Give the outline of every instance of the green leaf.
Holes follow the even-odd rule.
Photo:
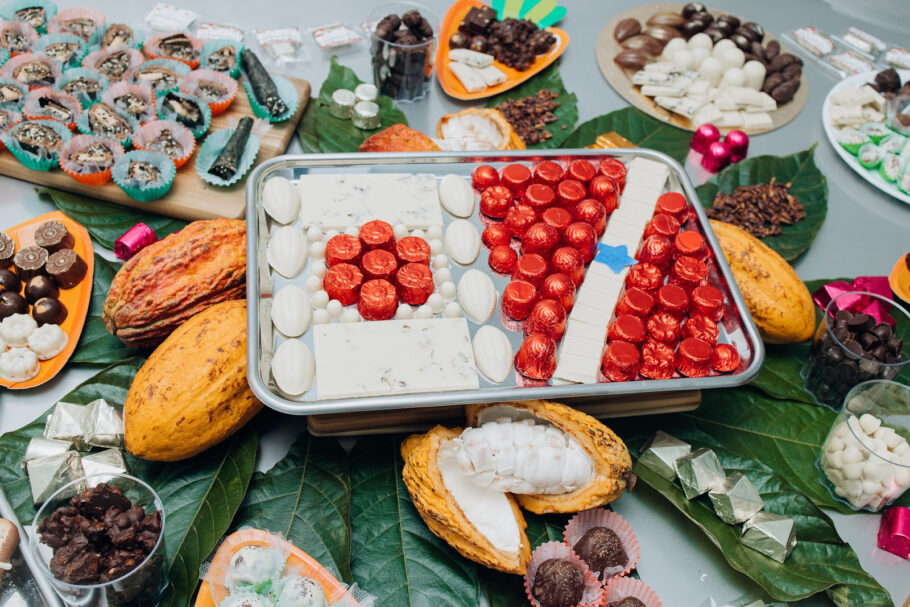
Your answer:
[[[315,110],[317,103],[316,98],[311,98],[305,109],[297,128],[297,133],[302,147],[305,153],[320,153],[319,142],[319,137],[316,128],[316,115]]]
[[[396,124],[407,124],[407,118],[389,97],[380,95],[377,101],[380,108],[381,126],[375,130],[361,130],[354,126],[351,120],[342,120],[331,115],[329,108],[332,93],[339,88],[352,90],[362,82],[351,69],[342,65],[333,57],[328,75],[321,88],[319,97],[311,101],[313,112],[312,121],[315,125],[315,134],[318,139],[318,151],[324,153],[347,152],[357,152],[362,142],[380,130]],[[309,141],[304,142],[301,135],[301,145],[310,146],[316,145],[316,140],[308,130],[305,134]]]
[[[794,260],[807,250],[815,238],[826,216],[828,187],[826,179],[814,162],[815,144],[808,149],[788,156],[760,156],[746,159],[730,166],[712,177],[704,184],[695,189],[704,208],[711,207],[718,191],[730,194],[739,186],[768,183],[774,177],[778,183],[791,183],[790,193],[802,203],[806,211],[806,218],[792,225],[784,225],[780,235],[766,237],[761,240],[788,261]]]
[[[399,453],[400,441],[391,437],[359,438],[351,454],[351,477],[352,495],[351,514],[353,578],[358,585],[377,597],[377,604],[401,607],[439,607],[454,606],[475,607],[480,604],[482,591],[476,565],[462,557],[444,542],[431,533],[414,508],[401,476],[403,463]]]
[[[556,149],[569,136],[578,119],[577,98],[575,94],[567,91],[564,85],[556,62],[546,69],[515,88],[492,97],[488,102],[486,108],[495,107],[507,101],[536,95],[541,90],[546,89],[557,92],[559,96],[554,100],[560,104],[553,114],[558,120],[546,126],[545,130],[551,134],[551,138],[532,145],[527,145],[528,149]]]
[[[351,489],[347,458],[337,440],[314,438],[305,433],[291,448],[287,456],[266,473],[257,472],[250,484],[249,490],[232,525],[233,529],[248,526],[282,534],[291,543],[302,548],[338,578],[350,583],[352,579],[350,568],[351,547],[350,514]]]
[[[685,162],[688,153],[691,133],[651,117],[635,108],[628,107],[592,119],[579,125],[562,144],[561,148],[581,148],[594,143],[597,136],[608,132],[615,131],[641,148],[649,148],[669,155],[681,164]]]
[[[187,226],[186,222],[157,215],[138,211],[125,207],[95,200],[63,191],[47,188],[37,188],[38,193],[48,195],[60,210],[82,225],[99,244],[108,249],[113,250],[114,242],[136,223],[143,222],[151,228],[160,239]]]

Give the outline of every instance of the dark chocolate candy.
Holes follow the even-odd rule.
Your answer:
[[[21,288],[21,282],[17,275],[8,269],[2,269],[0,272],[0,292],[12,291],[18,293]]]
[[[466,31],[472,34],[481,34],[485,33],[488,27],[496,20],[497,14],[491,7],[484,5],[480,7],[472,7],[468,12],[463,20],[462,25]]]
[[[642,601],[635,597],[631,596],[628,596],[623,598],[618,601],[612,602],[607,607],[647,607]]]
[[[681,12],[682,16],[687,19],[691,19],[695,14],[701,12],[706,11],[706,8],[704,4],[699,2],[691,2],[686,4],[683,8]]]
[[[19,293],[11,291],[5,291],[0,294],[0,320],[14,314],[23,314],[27,312],[28,306],[27,302]]]
[[[67,230],[63,223],[58,221],[49,221],[40,225],[35,234],[35,244],[46,249],[49,253],[53,253],[61,249],[68,249],[73,247],[74,243],[74,237]]]
[[[87,265],[76,252],[70,249],[63,249],[54,253],[47,259],[46,270],[49,275],[54,279],[61,288],[66,289],[74,287],[85,277],[87,270]]]
[[[582,573],[576,565],[564,559],[553,558],[543,562],[537,569],[532,590],[533,597],[540,603],[541,607],[575,607],[582,599],[584,588],[584,582]]]
[[[30,246],[19,250],[14,257],[14,265],[20,280],[27,281],[34,276],[45,272],[45,265],[49,256],[47,250],[37,246]]]
[[[624,567],[628,564],[629,558],[617,534],[611,529],[604,527],[594,527],[589,530],[576,542],[573,549],[599,577],[605,568]]]
[[[6,268],[12,265],[14,256],[16,251],[16,247],[14,242],[8,234],[0,232],[0,268]]]
[[[256,54],[249,49],[244,49],[241,54],[243,66],[251,87],[258,102],[266,108],[272,117],[280,116],[288,111],[288,107],[279,95],[276,85]]]
[[[32,311],[32,315],[38,325],[51,324],[60,324],[66,319],[68,312],[66,308],[58,299],[51,297],[45,297],[35,301]]]
[[[44,275],[38,275],[31,278],[26,285],[24,292],[26,299],[29,304],[34,304],[40,299],[47,297],[55,298],[59,296],[59,288],[54,280],[48,276]]]
[[[253,122],[252,117],[245,116],[240,119],[236,128],[224,147],[219,153],[208,172],[224,180],[229,180],[237,173],[251,130]]]

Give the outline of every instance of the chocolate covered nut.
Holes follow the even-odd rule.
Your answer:
[[[554,558],[544,561],[537,569],[532,590],[533,597],[540,603],[541,607],[569,607],[578,604],[582,599],[584,588],[584,581],[581,571],[572,563],[563,559]]]
[[[39,326],[46,324],[54,324],[61,325],[68,315],[66,307],[57,299],[53,297],[44,297],[35,301],[32,311],[32,316]]]
[[[799,78],[797,77],[785,81],[773,89],[770,94],[771,96],[779,105],[785,103],[793,98],[799,87]]]
[[[627,49],[641,50],[651,55],[655,56],[660,54],[664,45],[653,37],[644,34],[640,34],[627,39],[620,45]]]
[[[406,27],[414,33],[419,38],[424,39],[433,37],[433,29],[429,22],[416,10],[410,10],[403,14],[401,18]]]
[[[727,25],[734,30],[741,26],[741,21],[736,17],[732,15],[726,14],[728,15],[723,15],[717,18],[717,23],[719,24],[723,23]]]
[[[621,67],[633,69],[639,69],[646,64],[651,56],[640,50],[634,49],[626,49],[618,53],[614,58],[614,62]]]
[[[771,71],[780,71],[791,64],[797,62],[797,57],[791,54],[786,53],[774,57],[769,64],[768,69]]]
[[[784,68],[781,73],[784,80],[799,79],[802,73],[802,69],[800,65],[796,63],[792,63]]]
[[[722,30],[716,27],[708,26],[703,32],[711,38],[713,44],[717,44],[719,41],[725,39],[726,35]]]
[[[783,74],[779,73],[770,73],[765,79],[762,87],[762,91],[769,94],[778,86],[784,82]]]
[[[38,275],[30,279],[25,287],[24,293],[28,303],[33,304],[40,299],[46,297],[58,297],[59,293],[59,288],[53,279],[45,275]]]
[[[604,527],[595,527],[590,529],[576,542],[573,549],[588,565],[599,576],[606,567],[624,567],[628,564],[629,558],[617,534],[611,529]]]
[[[642,30],[641,23],[636,19],[632,18],[628,18],[620,21],[614,29],[614,37],[617,42],[621,42],[633,36],[640,34]]]
[[[399,16],[394,14],[390,14],[383,18],[377,25],[375,29],[376,36],[384,40],[393,41],[393,36],[396,31],[398,31],[401,25],[401,20]]]
[[[452,49],[466,48],[469,46],[470,40],[464,33],[460,32],[456,32],[451,35],[449,42],[449,47]]]
[[[765,35],[765,30],[761,25],[755,22],[748,22],[736,29],[742,29],[744,34],[755,41],[762,42]]]
[[[706,12],[706,8],[705,5],[699,2],[691,2],[686,4],[683,8],[681,12],[682,16],[687,19],[691,19],[695,14],[702,12]]]
[[[10,291],[5,291],[0,294],[0,320],[5,318],[14,314],[22,314],[27,313],[28,305],[25,299],[18,293]]]
[[[776,40],[772,40],[765,46],[764,55],[766,60],[770,62],[771,61],[780,54],[780,43]]]
[[[647,25],[663,25],[675,28],[680,28],[686,23],[687,19],[683,16],[679,14],[671,12],[659,12],[651,16],[647,21]]]
[[[732,34],[729,38],[737,47],[745,53],[750,50],[752,41],[741,33],[737,32],[737,33]]]
[[[0,272],[0,293],[8,291],[18,293],[21,288],[21,282],[16,274],[7,269],[2,269]]]
[[[643,33],[657,40],[664,46],[670,39],[682,37],[680,32],[675,28],[665,25],[651,25],[646,28]]]
[[[689,21],[688,21],[682,26],[681,30],[685,38],[690,38],[696,34],[702,32],[706,28],[706,24],[699,20],[694,19]]]

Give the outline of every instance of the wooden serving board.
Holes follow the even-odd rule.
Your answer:
[[[314,415],[307,418],[309,432],[315,436],[352,436],[425,431],[438,423],[449,427],[463,425],[465,421],[464,406],[450,406],[342,414]],[[608,398],[568,400],[567,404],[598,419],[685,412],[697,409],[701,403],[701,390],[680,392],[670,392],[620,396]]]
[[[192,158],[179,169],[170,191],[163,198],[149,202],[136,201],[129,197],[112,181],[102,186],[88,186],[79,183],[60,170],[46,172],[29,170],[7,151],[0,153],[0,174],[22,180],[146,211],[190,221],[200,219],[223,217],[239,219],[244,217],[246,204],[245,193],[246,177],[228,189],[208,184],[196,174],[196,159],[203,140],[199,140]],[[284,153],[289,145],[310,96],[310,85],[306,80],[289,78],[294,83],[301,101],[294,116],[283,122],[269,125],[268,131],[260,136],[260,148],[254,165]],[[225,128],[232,128],[243,115],[254,115],[242,84],[233,103],[227,111],[213,118],[209,133]]]
[[[646,21],[654,14],[660,12],[673,12],[678,13],[683,9],[684,3],[667,2],[643,5],[633,8],[616,15],[604,27],[598,35],[595,48],[598,65],[604,77],[617,93],[632,105],[653,117],[690,131],[697,129],[689,119],[658,106],[653,99],[640,94],[640,87],[632,83],[631,77],[638,70],[621,68],[612,59],[623,49],[613,36],[616,25],[622,20],[628,18],[635,18],[644,26]],[[800,82],[800,86],[794,98],[770,113],[773,124],[770,129],[740,129],[751,135],[764,133],[781,127],[793,120],[803,108],[808,98],[808,82],[804,70]],[[709,8],[708,11],[716,17],[730,12]],[[775,39],[767,33],[763,45]],[[719,127],[723,133],[735,127]],[[781,53],[790,52],[782,44]],[[747,23],[748,18],[742,20]]]

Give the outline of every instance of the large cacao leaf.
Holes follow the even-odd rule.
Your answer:
[[[609,132],[616,132],[640,147],[653,149],[667,154],[682,164],[687,157],[691,133],[651,117],[635,108],[627,107],[589,120],[578,126],[561,144],[560,148],[582,148],[594,143],[597,136]]]

